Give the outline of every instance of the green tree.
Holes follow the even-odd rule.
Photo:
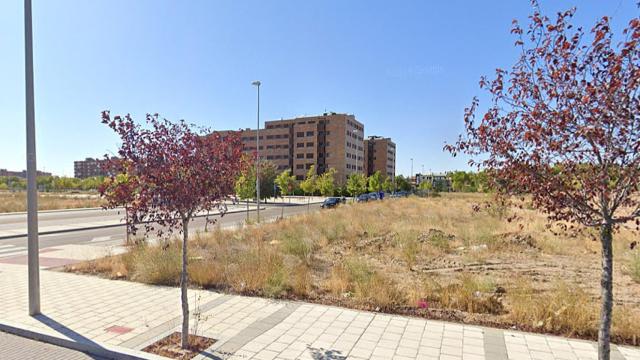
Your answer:
[[[396,187],[396,189],[400,191],[410,191],[411,189],[411,185],[409,181],[402,175],[399,175],[395,177]]]
[[[418,188],[421,190],[429,192],[433,190],[434,190],[433,184],[430,182],[424,181],[419,184]]]
[[[368,188],[370,192],[378,192],[382,190],[382,186],[381,173],[377,170],[373,175],[369,176],[368,181]]]
[[[388,192],[393,192],[394,188],[392,180],[390,176],[387,176],[382,184],[382,187],[383,191]]]
[[[303,192],[307,195],[309,195],[313,194],[316,190],[317,175],[315,170],[315,166],[313,164],[308,171],[304,180],[300,183],[300,187]]]
[[[265,199],[270,198],[275,196],[275,180],[277,176],[277,166],[271,161],[266,161],[260,160],[260,195],[261,199]]]
[[[470,172],[460,171],[456,171],[451,173],[452,189],[457,192],[474,192],[474,185],[475,185],[473,180],[474,174]]]
[[[255,163],[249,163],[244,168],[244,170],[236,181],[234,188],[238,196],[242,199],[255,199],[256,195],[256,182]],[[260,198],[263,199],[269,198],[274,196],[274,187],[276,176],[277,167],[272,161],[260,161]]]
[[[293,194],[296,189],[297,185],[296,179],[294,175],[292,175],[291,170],[287,169],[282,172],[275,180],[275,184],[280,188],[281,194],[288,195]]]
[[[347,185],[347,190],[351,196],[357,196],[367,191],[367,179],[365,175],[360,173],[353,173],[348,176],[346,187]]]
[[[334,178],[336,171],[333,167],[318,177],[316,183],[316,187],[322,196],[331,196],[334,194],[335,186],[335,180]]]
[[[246,200],[255,198],[256,192],[255,184],[255,180],[253,177],[249,178],[250,174],[246,173],[247,174],[241,174],[239,178],[236,181],[234,188],[237,196],[241,199]]]

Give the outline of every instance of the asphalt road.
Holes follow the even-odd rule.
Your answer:
[[[108,246],[121,244],[125,241],[126,233],[124,226],[97,229],[81,230],[39,236],[40,248],[52,247],[70,244],[87,244]],[[286,217],[320,209],[320,204],[311,204],[308,210],[306,205],[275,206],[269,205],[260,212],[261,219],[272,219],[278,217],[282,214]],[[0,240],[0,257],[13,255],[26,251],[27,236],[12,238]],[[53,219],[59,219],[63,221],[69,221],[75,216],[100,218],[101,213],[107,216],[114,216],[113,212],[106,214],[99,210],[89,210],[84,214],[79,215],[80,211],[72,211],[56,213],[46,213],[47,221],[56,221]],[[235,225],[245,221],[248,213],[244,212],[229,213],[222,217],[213,216],[222,227]],[[191,233],[204,229],[205,218],[197,218],[192,221],[190,228]],[[249,211],[250,218],[256,220],[256,211]],[[144,231],[140,231],[138,235],[144,235]],[[76,217],[75,223],[79,222]]]
[[[77,209],[79,210],[57,211],[48,211],[40,212],[38,217],[39,233],[45,233],[52,232],[74,228],[99,227],[99,226],[125,224],[125,213],[124,209],[111,209],[107,210],[99,209]],[[0,214],[0,238],[26,234],[27,222],[27,216],[23,213],[17,214]],[[235,205],[228,205],[229,211],[236,210],[242,210],[245,206]]]

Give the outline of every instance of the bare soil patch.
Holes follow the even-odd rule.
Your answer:
[[[189,349],[182,349],[181,344],[181,332],[174,332],[174,333],[151,344],[144,348],[143,351],[166,357],[173,359],[187,360],[193,358],[214,344],[216,340],[210,338],[189,334]]]

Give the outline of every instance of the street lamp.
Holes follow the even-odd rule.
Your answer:
[[[25,51],[26,125],[26,134],[27,138],[26,142],[27,172],[27,196],[28,244],[28,281],[29,315],[36,315],[40,314],[39,264],[38,224],[37,203],[37,184],[36,177],[37,173],[35,135],[34,87],[33,62],[32,6],[30,0],[24,0]]]
[[[259,140],[260,118],[260,91],[261,81],[253,81],[251,84],[257,88],[257,117],[256,140],[256,183],[257,205],[257,221],[259,224],[260,218],[260,191],[259,168],[260,157],[259,148]]]
[[[409,159],[411,160],[411,166],[410,177],[410,181],[413,176],[413,158]]]

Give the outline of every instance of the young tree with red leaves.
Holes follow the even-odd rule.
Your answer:
[[[516,46],[523,51],[511,70],[498,69],[494,80],[481,79],[480,86],[491,95],[491,103],[479,122],[475,118],[479,104],[477,97],[465,111],[466,133],[453,145],[444,146],[451,154],[464,153],[472,157],[471,164],[488,170],[496,188],[503,195],[530,193],[535,206],[543,210],[550,219],[599,229],[602,257],[601,295],[602,301],[598,345],[599,360],[609,359],[613,296],[613,259],[612,246],[613,234],[620,225],[637,219],[640,214],[640,103],[638,93],[640,86],[640,52],[637,45],[640,35],[640,19],[634,17],[623,32],[620,42],[615,44],[607,16],[598,21],[589,34],[569,23],[576,9],[559,13],[554,21],[538,12],[537,2],[533,0],[534,10],[526,31],[514,20],[512,33],[517,36]]]
[[[101,121],[115,131],[122,141],[118,154],[119,158],[106,160],[114,175],[107,180],[99,192],[107,199],[109,208],[125,205],[129,216],[133,220],[128,225],[135,234],[137,224],[145,224],[147,231],[154,231],[159,236],[176,231],[182,234],[182,268],[180,280],[182,312],[183,317],[181,343],[183,348],[188,348],[189,318],[189,309],[187,297],[188,276],[187,269],[187,246],[189,233],[188,228],[190,220],[199,213],[217,209],[223,216],[226,210],[224,198],[233,192],[233,186],[241,167],[242,144],[236,135],[221,136],[217,133],[195,132],[183,121],[172,123],[156,115],[146,115],[147,128],[138,124],[128,115],[111,117],[109,111],[103,111]]]

